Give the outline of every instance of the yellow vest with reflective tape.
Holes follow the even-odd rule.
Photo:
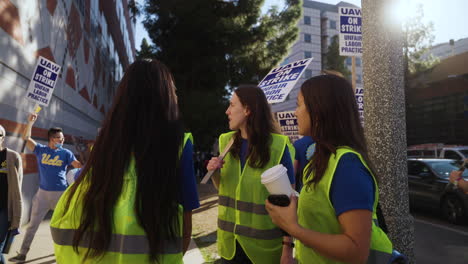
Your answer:
[[[318,184],[309,188],[306,185],[307,179],[306,170],[308,166],[304,169],[303,177],[304,186],[301,191],[298,203],[298,222],[302,227],[323,233],[330,234],[341,234],[342,230],[329,196],[331,185],[336,168],[341,157],[347,153],[352,153],[356,154],[367,169],[371,172],[361,155],[350,148],[346,147],[338,147],[336,155],[332,154],[329,159],[328,166],[322,178]],[[376,214],[379,195],[379,189],[375,178],[371,173],[374,183],[375,191],[372,218],[373,218],[370,248],[370,253],[367,263],[371,264],[387,264],[391,258],[392,252],[392,244],[385,233],[378,227]],[[342,263],[327,258],[321,255],[299,241],[297,243],[296,258],[299,263],[310,263],[331,264]],[[309,179],[313,178],[313,171],[312,174]]]
[[[109,249],[101,257],[90,259],[84,261],[83,257],[86,250],[86,241],[81,241],[84,247],[78,247],[79,255],[75,252],[72,246],[72,242],[75,231],[81,223],[82,205],[76,198],[70,201],[70,209],[64,214],[65,209],[68,198],[69,189],[64,192],[55,209],[51,222],[51,231],[54,242],[55,254],[57,263],[75,264],[84,263],[149,263],[149,248],[146,233],[139,223],[135,211],[135,196],[137,184],[136,182],[137,178],[134,160],[132,160],[125,176],[121,194],[115,206],[113,223],[114,228]],[[183,263],[182,246],[182,218],[183,210],[181,205],[179,205],[179,235],[175,241],[165,241],[163,251],[159,256],[159,263],[176,264]],[[82,191],[86,191],[86,184],[84,180],[77,189],[75,195]],[[184,147],[188,139],[194,142],[190,133],[185,133],[183,145]]]
[[[218,223],[218,254],[226,259],[233,259],[235,252],[235,245],[237,240],[251,261],[255,264],[270,264],[279,263],[282,250],[282,239],[283,233],[278,227],[273,224],[265,208],[265,201],[269,194],[263,184],[261,184],[261,174],[266,170],[276,165],[280,164],[285,148],[290,145],[288,137],[278,134],[271,134],[272,140],[270,147],[270,159],[266,166],[262,168],[253,168],[249,166],[249,159],[246,160],[243,171],[241,171],[240,159],[235,159],[229,152],[225,158],[225,163],[221,171],[219,190]],[[220,135],[219,142],[220,152],[223,150],[235,132]],[[289,149],[289,153],[294,153],[294,149]]]

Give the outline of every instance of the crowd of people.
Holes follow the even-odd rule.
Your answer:
[[[303,84],[298,95],[296,114],[300,133],[305,137],[292,145],[287,137],[280,134],[263,91],[254,85],[242,85],[235,90],[226,113],[231,131],[219,136],[219,153],[232,141],[232,147],[224,159],[193,152],[193,136],[186,132],[180,116],[175,84],[169,69],[158,60],[138,60],[127,69],[119,85],[111,108],[107,113],[86,164],[81,164],[70,150],[63,148],[64,136],[60,128],[49,128],[47,145],[39,144],[31,138],[31,129],[38,116],[31,113],[23,134],[27,148],[36,155],[39,171],[39,188],[33,199],[30,219],[19,253],[9,261],[21,263],[25,261],[37,228],[49,210],[54,210],[50,225],[57,263],[183,263],[182,258],[188,247],[192,231],[192,211],[200,206],[197,190],[197,180],[207,171],[214,171],[212,179],[219,193],[217,244],[222,263],[251,263],[260,264],[283,263],[390,263],[396,257],[392,244],[380,227],[377,212],[379,200],[378,176],[370,159],[352,88],[349,82],[340,76],[329,74],[312,77]],[[23,175],[21,158],[18,153],[3,146],[6,130],[0,126],[0,252],[6,243],[5,239],[8,232],[19,232],[22,208],[21,188]],[[291,186],[299,192],[299,196],[292,195],[288,206],[277,206],[267,200],[269,193],[260,180],[261,173],[278,164],[285,166]],[[68,184],[66,176],[67,166],[82,169]],[[460,187],[464,188],[465,182],[455,175]],[[1,254],[0,263],[6,263]]]

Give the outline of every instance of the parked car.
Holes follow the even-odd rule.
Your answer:
[[[408,158],[435,158],[448,159],[461,160],[468,159],[468,146],[452,145],[446,145],[439,143],[432,143],[428,144],[424,144],[408,146],[407,153]]]
[[[448,178],[451,171],[458,170],[461,164],[458,160],[440,159],[432,159],[420,158],[418,159],[408,159],[408,171],[409,193],[410,205],[415,208],[425,208],[439,211],[445,219],[452,223],[457,224],[468,223],[468,194],[450,184]],[[468,169],[461,175],[468,181]]]

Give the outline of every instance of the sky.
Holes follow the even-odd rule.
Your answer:
[[[434,37],[435,35],[434,45],[441,43],[447,42],[451,39],[457,40],[459,39],[468,37],[468,29],[464,28],[468,25],[468,0],[409,0],[403,1],[405,3],[396,12],[400,13],[404,16],[407,16],[415,10],[417,4],[420,3],[423,5],[424,13],[424,17],[423,21],[426,23],[432,21],[434,25]],[[139,16],[136,27],[135,46],[139,50],[142,39],[145,38],[150,42],[151,42],[144,27],[141,22],[143,18]],[[285,1],[283,0],[266,0],[264,10],[266,10],[268,6],[275,5],[282,7]],[[336,4],[340,2],[339,0],[322,0],[318,1],[331,4]],[[347,0],[346,2],[361,6],[361,0]],[[144,0],[137,0],[138,3],[142,3]]]

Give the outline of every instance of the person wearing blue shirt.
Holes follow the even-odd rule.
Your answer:
[[[274,223],[297,239],[297,243],[295,259],[300,263],[391,263],[393,256],[393,247],[390,240],[379,226],[377,211],[379,196],[377,180],[378,176],[369,158],[366,142],[359,117],[352,87],[346,79],[335,75],[327,74],[313,77],[303,83],[298,94],[296,113],[300,134],[311,136],[316,142],[315,153],[304,169],[304,185],[298,198],[291,196],[291,204],[286,207],[275,206],[267,201],[266,208]]]
[[[66,178],[66,173],[67,167],[71,165],[76,168],[81,168],[81,164],[70,150],[63,148],[64,138],[63,132],[61,128],[50,128],[48,132],[48,145],[43,145],[36,142],[31,138],[31,130],[34,123],[37,119],[37,114],[31,114],[28,118],[28,122],[23,134],[23,138],[26,142],[27,148],[35,154],[37,161],[39,172],[39,188],[32,201],[32,207],[29,225],[27,229],[18,255],[9,259],[12,262],[24,262],[36,232],[41,222],[49,210],[53,210],[62,194],[68,186]]]
[[[229,108],[225,111],[229,121],[229,127],[232,132],[220,135],[220,152],[227,140],[232,140],[233,144],[224,160],[214,156],[207,165],[207,171],[214,171],[212,179],[215,186],[219,187],[218,238],[218,253],[222,258],[221,263],[278,263],[283,259],[289,258],[293,252],[287,245],[283,245],[281,240],[289,245],[291,239],[277,228],[266,215],[263,203],[268,196],[268,192],[260,180],[261,174],[275,165],[281,164],[287,168],[290,182],[293,187],[295,182],[292,160],[289,141],[287,137],[278,134],[265,95],[261,89],[252,85],[242,85],[236,89],[231,98]],[[235,226],[243,228],[236,229]]]
[[[306,165],[310,160],[315,150],[315,143],[310,136],[303,136],[302,138],[294,142],[293,145],[296,151],[295,156],[294,166],[296,178],[296,191],[300,192],[302,185],[302,181],[303,171]]]

